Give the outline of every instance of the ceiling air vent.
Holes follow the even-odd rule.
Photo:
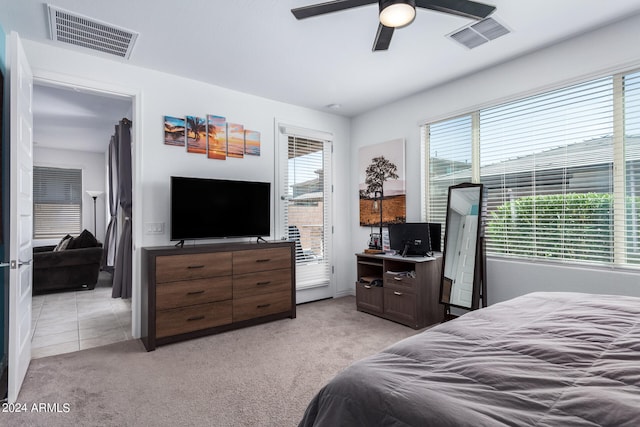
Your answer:
[[[128,59],[139,34],[135,32],[70,12],[48,4],[51,39],[94,50]]]
[[[456,31],[448,36],[459,43],[470,49],[474,48],[491,40],[493,40],[510,32],[507,28],[502,25],[493,18],[486,18],[480,21]]]

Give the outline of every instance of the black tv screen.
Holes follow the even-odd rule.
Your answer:
[[[388,225],[390,248],[395,251],[404,256],[427,256],[431,255],[433,251],[440,251],[440,244],[441,224],[437,223],[399,223]]]
[[[182,177],[171,177],[171,196],[170,240],[184,240],[235,237],[262,237],[270,235],[270,203],[271,199],[269,182],[258,182]]]

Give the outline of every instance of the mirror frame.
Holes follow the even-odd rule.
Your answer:
[[[483,215],[484,209],[484,189],[482,184],[472,183],[462,183],[456,185],[450,186],[448,190],[444,239],[442,250],[442,265],[439,302],[448,308],[453,307],[469,310],[474,310],[479,308],[479,301],[482,297],[483,302],[483,306],[486,306],[486,285],[484,277],[484,264],[485,266],[484,253],[483,231],[484,221]],[[474,259],[474,266],[471,307],[450,303],[451,285],[449,285],[447,302],[443,300],[445,295],[445,280],[452,280],[445,277],[445,268],[447,260],[446,256],[449,238],[449,229],[451,214],[450,205],[453,190],[467,188],[478,188],[478,208],[476,240]]]

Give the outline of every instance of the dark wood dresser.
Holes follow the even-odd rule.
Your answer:
[[[295,248],[293,242],[270,242],[266,243],[227,243],[181,247],[156,247],[142,248],[142,319],[141,338],[147,351],[153,351],[156,346],[289,317],[296,318],[295,285]]]

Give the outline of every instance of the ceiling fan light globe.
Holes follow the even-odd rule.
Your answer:
[[[379,19],[383,26],[397,28],[402,27],[410,23],[414,20],[416,14],[415,7],[415,2],[411,1],[403,1],[394,0],[390,1],[380,1],[380,10]]]

